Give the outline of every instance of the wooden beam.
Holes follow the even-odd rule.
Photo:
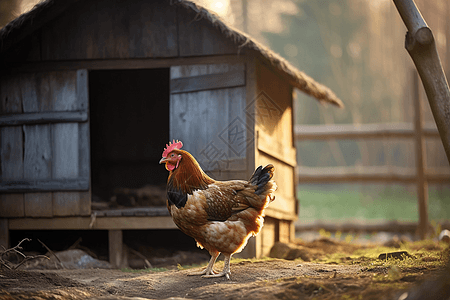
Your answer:
[[[245,85],[245,70],[238,70],[225,73],[217,74],[200,75],[200,76],[180,78],[172,79],[170,85],[170,91],[172,94],[190,92],[198,91],[215,89],[220,88],[228,88],[241,86]]]
[[[282,210],[272,208],[270,205],[265,211],[265,215],[272,218],[280,220],[294,221],[298,219],[298,215],[296,214],[292,211],[287,212]],[[293,199],[290,201],[297,201],[297,199]],[[280,197],[276,197],[277,200]]]
[[[129,208],[111,209],[96,211],[92,212],[95,213],[97,217],[110,217],[127,216],[125,217],[134,216],[141,217],[145,216],[149,217],[162,216],[171,216],[166,206],[159,207],[135,207]]]
[[[22,194],[10,194],[0,193],[0,217],[10,218],[13,217],[24,217],[25,215],[25,208],[24,195]]]
[[[89,190],[89,178],[78,178],[76,179],[64,179],[56,180],[58,179],[40,180],[14,180],[4,181],[0,182],[0,192],[9,193],[32,192],[57,191],[84,191]]]
[[[48,230],[87,230],[91,229],[102,230],[112,230],[143,229],[175,229],[177,228],[170,216],[140,217],[127,217],[122,216],[118,217],[99,217],[95,218],[87,217],[67,217],[45,218],[15,218],[9,219],[9,230],[37,230],[41,229]]]
[[[336,221],[331,222],[329,221],[318,221],[305,223],[300,221],[296,222],[295,227],[297,231],[316,231],[322,229],[332,232],[340,231],[343,232],[351,232],[355,233],[360,232],[393,232],[391,231],[400,232],[409,232],[414,233],[417,228],[417,222],[404,222],[394,221],[378,220],[370,221],[352,220],[350,221],[342,221],[344,222]]]
[[[398,182],[412,184],[417,183],[417,177],[413,168],[405,168],[385,166],[381,167],[371,166],[369,167],[340,167],[320,168],[298,167],[298,183],[302,184],[305,183],[341,182]],[[424,177],[427,182],[434,183],[450,183],[450,175],[448,172],[434,173],[429,172],[424,174]]]
[[[341,139],[362,139],[397,138],[415,138],[414,124],[410,123],[380,123],[378,124],[345,124],[323,125],[295,125],[294,129],[295,133],[295,137],[297,141],[312,140]],[[428,123],[429,124],[424,124],[422,132],[424,137],[428,137],[439,138],[439,133],[434,124]]]
[[[88,119],[88,115],[86,111],[73,111],[59,112],[53,111],[55,112],[44,112],[32,113],[16,114],[4,115],[0,116],[0,126],[10,126],[25,125],[40,124],[57,123],[82,122],[86,122]]]
[[[6,249],[10,248],[9,247],[9,228],[8,219],[4,218],[0,218],[0,250],[2,246]]]
[[[9,75],[19,73],[55,71],[63,71],[84,69],[91,70],[103,70],[126,69],[144,69],[165,68],[169,68],[172,66],[189,65],[210,64],[233,63],[245,63],[245,49],[238,55],[217,55],[193,57],[181,58],[150,58],[128,59],[112,59],[104,60],[100,59],[71,61],[49,61],[41,62],[19,63],[13,63],[0,70],[0,75]]]
[[[126,255],[126,251],[124,251],[123,239],[123,235],[122,230],[108,230],[109,256],[109,261],[114,268],[123,268],[128,267],[127,257]]]
[[[305,174],[299,173],[298,178],[300,184],[309,183],[339,182],[392,182],[413,183],[416,181],[416,177],[413,175],[409,176],[394,174],[358,174],[344,173],[340,174],[324,172],[320,175],[318,172],[315,174]]]
[[[449,162],[450,164],[450,92],[446,76],[443,70],[432,31],[427,25],[419,11],[413,0],[393,0],[396,7],[408,30],[406,37],[405,46],[413,61],[419,74],[426,92],[429,103]]]

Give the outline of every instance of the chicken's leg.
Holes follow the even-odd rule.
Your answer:
[[[217,274],[206,274],[201,277],[208,278],[213,278],[225,276],[229,281],[230,279],[230,274],[231,276],[230,268],[230,264],[231,254],[226,254],[224,253],[225,258],[224,261],[224,266],[223,271]]]
[[[189,273],[188,276],[202,275],[209,276],[217,274],[214,270],[213,267],[216,260],[220,253],[221,252],[216,252],[212,254],[211,253],[211,258],[207,266],[203,271],[199,272]]]

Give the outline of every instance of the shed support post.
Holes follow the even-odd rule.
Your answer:
[[[109,252],[109,260],[111,264],[114,268],[123,268],[128,267],[127,254],[123,244],[123,235],[122,230],[108,230]]]
[[[0,218],[0,249],[2,245],[5,249],[8,249],[9,247],[9,224],[8,219],[4,218]]]

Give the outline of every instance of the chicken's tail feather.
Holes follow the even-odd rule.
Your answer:
[[[248,205],[253,209],[246,209],[240,213],[240,217],[246,226],[247,232],[254,236],[260,232],[264,222],[264,212],[270,202],[276,198],[273,194],[277,188],[276,182],[272,179],[275,169],[273,165],[270,164],[264,167],[259,166],[255,171],[248,182],[252,186],[251,193],[245,194]],[[244,191],[242,191],[243,195]]]
[[[264,196],[269,195],[275,191],[277,187],[274,181],[271,180],[273,176],[275,167],[271,164],[264,167],[260,166],[256,169],[249,181],[253,185],[257,186],[255,194]],[[269,196],[272,202],[272,197]]]

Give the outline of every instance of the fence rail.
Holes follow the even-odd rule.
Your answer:
[[[416,135],[414,124],[410,123],[377,123],[375,124],[362,124],[356,125],[352,124],[332,125],[295,125],[294,130],[296,141],[315,140],[338,139],[365,139],[388,138],[414,138]],[[439,138],[439,133],[434,123],[425,123],[422,128],[423,136]]]
[[[416,168],[408,168],[393,166],[363,166],[341,167],[324,167],[316,168],[300,166],[298,169],[298,179],[300,183],[347,182],[387,182],[416,183],[418,179]],[[398,138],[415,138],[417,134],[412,123],[380,123],[378,124],[367,124],[355,125],[351,124],[335,125],[296,125],[294,129],[296,141],[310,141],[338,139],[344,140],[367,139]],[[440,183],[445,182],[450,183],[450,168],[426,169],[424,176],[425,181],[432,183]],[[422,136],[428,138],[439,138],[439,134],[434,123],[425,123],[422,129]]]
[[[334,167],[324,168],[298,167],[297,174],[299,183],[313,183],[336,182],[390,182],[412,184],[416,183],[418,179],[414,168],[407,168],[391,166],[358,166],[356,167]],[[450,172],[448,168],[430,169],[424,176],[426,181],[430,183],[450,183]]]

